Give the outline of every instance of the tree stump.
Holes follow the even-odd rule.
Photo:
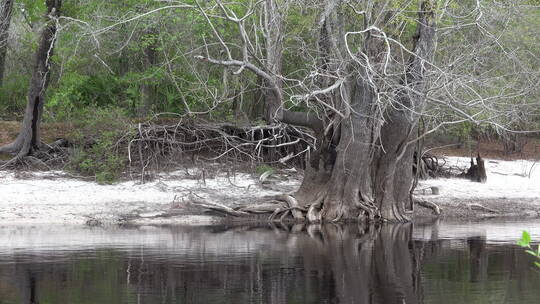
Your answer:
[[[472,181],[477,182],[485,183],[487,181],[487,177],[484,160],[481,157],[479,153],[478,154],[476,158],[476,163],[475,165],[474,160],[471,156],[471,165],[467,172],[466,172],[464,176]]]

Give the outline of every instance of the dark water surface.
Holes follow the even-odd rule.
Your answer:
[[[0,227],[0,304],[23,303],[53,304],[58,303],[94,303],[98,304],[139,303],[428,303],[540,303],[540,272],[532,267],[533,259],[514,245],[521,229],[531,230],[536,238],[538,223],[501,223],[459,224],[440,223],[421,225],[386,225],[381,227],[347,226],[286,226],[210,227],[136,228],[130,229],[47,226],[39,227]]]

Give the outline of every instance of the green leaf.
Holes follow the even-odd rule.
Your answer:
[[[524,231],[523,230],[521,239],[518,241],[518,245],[522,247],[530,247],[531,238],[530,234],[526,231]]]
[[[538,267],[540,267],[540,262],[535,262],[535,265]]]
[[[525,252],[534,256],[536,256],[536,252],[531,250],[526,250]]]

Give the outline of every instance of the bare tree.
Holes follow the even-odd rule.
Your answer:
[[[0,152],[9,153],[13,153],[20,157],[26,156],[39,149],[41,144],[40,131],[40,126],[45,99],[45,95],[50,75],[51,56],[53,55],[54,45],[57,39],[57,24],[60,13],[62,2],[61,0],[46,0],[47,12],[45,17],[46,22],[42,31],[38,47],[35,54],[35,62],[29,89],[26,109],[20,132],[13,143],[0,147]]]
[[[250,44],[243,22],[245,18],[230,17],[221,2],[216,1],[230,20],[237,23],[242,36],[244,52],[241,60],[234,60],[226,43],[218,37],[228,56],[226,60],[200,56],[199,59],[222,65],[239,67],[239,71],[247,69],[264,78],[271,88],[274,97],[266,100],[267,122],[277,121],[310,127],[316,134],[319,147],[308,162],[303,183],[293,199],[298,201],[297,205],[308,208],[307,216],[309,221],[330,221],[357,218],[363,214],[371,218],[379,217],[389,220],[406,220],[405,205],[411,200],[413,147],[409,144],[425,104],[426,77],[435,49],[435,11],[432,1],[422,1],[417,20],[417,30],[411,52],[398,42],[398,47],[407,50],[409,59],[396,66],[403,68],[397,81],[386,75],[392,67],[389,39],[381,29],[392,17],[382,4],[370,1],[369,13],[360,12],[365,22],[365,29],[357,32],[345,32],[344,7],[347,1],[326,1],[319,20],[318,57],[316,64],[314,85],[307,95],[296,97],[300,102],[315,103],[320,108],[319,115],[291,112],[284,108],[284,92],[278,82],[280,69],[253,64],[247,51]],[[354,35],[364,35],[361,51],[356,54],[349,45],[349,38]],[[266,1],[265,19],[275,20],[281,16],[271,9],[273,1]],[[274,63],[277,58],[275,48],[267,50],[266,62]],[[269,39],[268,34],[281,35],[279,30],[267,31],[267,41],[278,41],[283,38]],[[210,14],[201,10],[212,27]],[[268,14],[278,16],[271,19]],[[266,47],[276,47],[274,43]]]

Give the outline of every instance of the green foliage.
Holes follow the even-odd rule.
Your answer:
[[[12,73],[8,78],[4,78],[3,86],[0,89],[0,119],[12,120],[22,117],[26,104],[26,98],[29,81],[29,76],[21,73],[19,74]]]
[[[31,23],[33,23],[41,20],[46,11],[46,5],[45,0],[21,0],[20,3],[22,7],[22,9],[21,9],[25,15],[26,19]]]
[[[129,124],[126,119],[125,114],[122,110],[115,108],[98,109],[85,113],[85,118],[80,118],[73,134],[74,146],[72,158],[69,169],[80,174],[88,176],[95,176],[97,183],[112,183],[120,178],[123,170],[126,166],[127,157],[120,147],[122,142],[129,138]]]
[[[527,253],[537,258],[539,260],[534,262],[536,266],[540,268],[540,243],[538,246],[537,244],[537,249],[536,251],[532,248],[531,243],[531,238],[530,234],[526,231],[523,231],[521,239],[518,241],[518,245],[525,248]]]
[[[113,106],[120,107],[127,109],[133,106],[138,97],[138,88],[127,78],[119,78],[111,74],[89,75],[80,75],[76,71],[64,76],[60,82],[58,87],[52,90],[47,107],[56,120],[67,120],[71,119],[75,116],[80,116],[80,112],[84,112],[89,108],[103,108]]]

